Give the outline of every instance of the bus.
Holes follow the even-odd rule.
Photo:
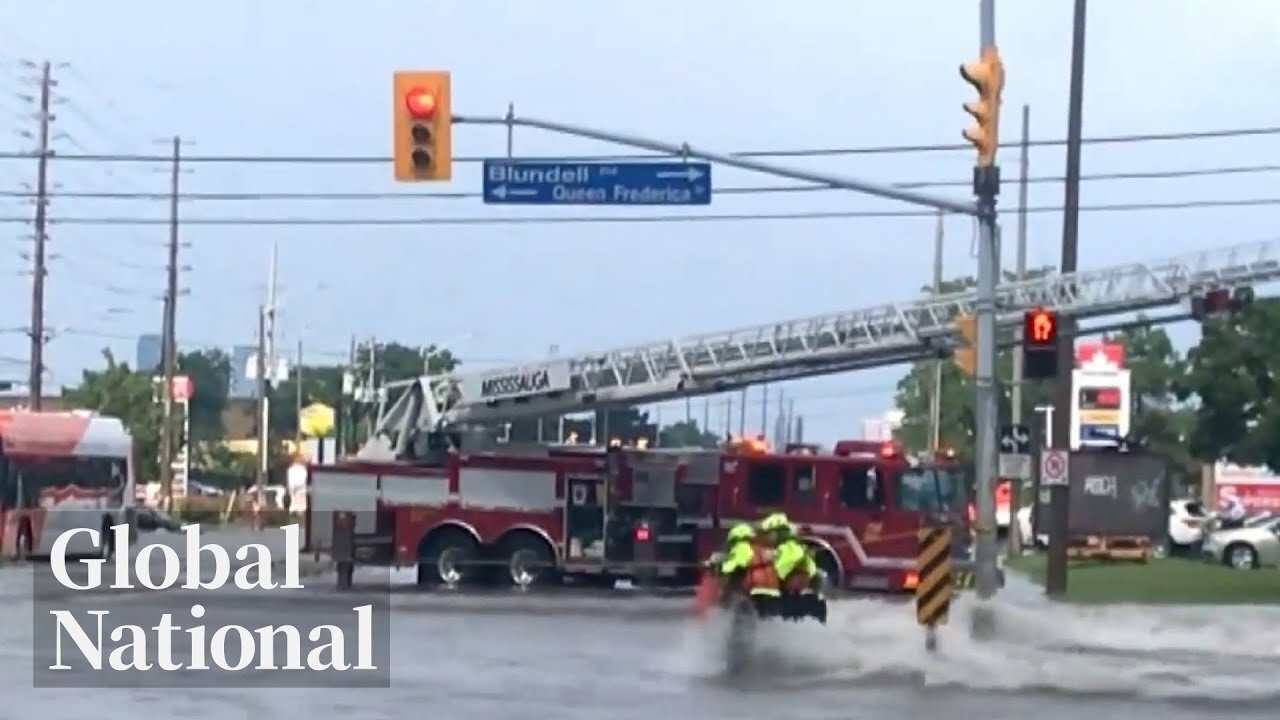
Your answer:
[[[72,529],[87,528],[103,533],[97,545],[84,533],[79,534],[68,544],[67,555],[110,557],[114,551],[109,527],[127,522],[135,503],[132,437],[119,419],[82,411],[62,412],[11,411],[0,411],[0,557],[18,562],[49,555],[58,536]]]

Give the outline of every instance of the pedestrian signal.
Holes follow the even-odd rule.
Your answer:
[[[1023,370],[1024,378],[1036,380],[1052,379],[1058,375],[1058,335],[1059,319],[1057,313],[1043,308],[1035,308],[1025,312],[1023,331]]]

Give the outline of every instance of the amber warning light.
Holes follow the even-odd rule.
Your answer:
[[[1025,325],[1024,332],[1028,342],[1041,345],[1052,344],[1056,338],[1057,320],[1056,314],[1045,310],[1034,310],[1028,312],[1025,318]]]

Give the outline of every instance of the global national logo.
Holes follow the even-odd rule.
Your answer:
[[[151,686],[330,686],[338,682],[346,686],[384,687],[389,684],[389,605],[385,586],[375,586],[372,592],[339,594],[304,585],[299,525],[280,527],[275,543],[251,542],[234,545],[204,539],[201,525],[188,525],[170,542],[136,543],[129,525],[118,524],[103,532],[80,526],[60,533],[52,545],[48,565],[35,570],[34,635],[35,678],[37,687],[127,686],[134,681]],[[84,558],[85,547],[113,549]]]

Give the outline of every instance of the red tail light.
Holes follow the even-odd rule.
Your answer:
[[[646,525],[639,525],[634,532],[634,539],[638,542],[648,542],[651,538],[651,533],[650,528]]]

